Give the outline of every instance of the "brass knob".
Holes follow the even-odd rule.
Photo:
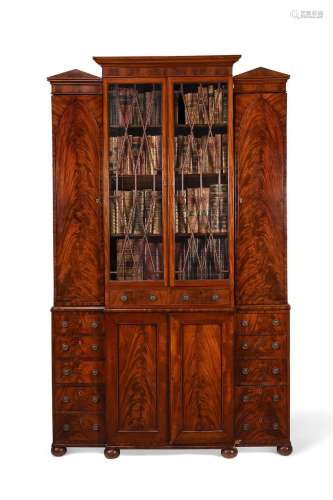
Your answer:
[[[70,429],[70,425],[66,423],[63,425],[63,431],[68,432]]]
[[[96,344],[92,344],[91,346],[91,350],[95,352],[99,350],[99,346]]]
[[[99,399],[100,398],[96,395],[93,395],[91,399],[93,403],[98,403]]]
[[[277,319],[273,319],[272,321],[272,325],[274,326],[278,326],[280,323],[281,322]]]
[[[273,430],[277,431],[279,428],[279,423],[278,422],[274,422],[272,428],[273,426]]]
[[[182,295],[182,300],[185,301],[189,301],[190,300],[190,296],[186,294]]]
[[[280,373],[280,369],[277,367],[273,367],[272,370],[272,374],[276,375]]]
[[[274,402],[278,402],[280,400],[280,396],[278,394],[274,394],[272,397],[272,399]]]
[[[63,352],[67,352],[69,349],[69,345],[67,343],[63,343],[62,346],[62,350]]]
[[[95,431],[99,431],[100,429],[100,425],[96,423],[95,422],[92,426],[92,430]]]
[[[280,346],[279,342],[275,341],[273,342],[272,343],[272,348],[273,350],[277,350],[281,347]]]
[[[156,301],[157,299],[156,295],[152,294],[150,295],[149,296],[149,300],[152,301]]]
[[[249,321],[247,320],[242,320],[241,323],[242,328],[243,327],[247,327],[249,325]]]
[[[98,326],[98,322],[97,321],[93,321],[91,324],[92,328],[96,329]]]
[[[98,373],[98,369],[94,368],[96,369],[92,369],[91,372],[92,376],[97,376],[99,372]]]
[[[248,402],[250,400],[250,396],[248,395],[243,395],[242,398],[242,402]]]
[[[71,369],[69,368],[64,368],[63,371],[63,375],[67,376],[71,374]]]
[[[70,400],[69,396],[65,395],[63,397],[63,401],[64,403],[68,403]]]
[[[244,375],[248,375],[249,373],[249,368],[242,368],[241,372],[243,376]]]
[[[220,297],[219,294],[213,294],[211,298],[212,301],[218,301]]]
[[[249,346],[248,345],[247,343],[243,343],[241,346],[242,351],[243,350],[247,350]]]
[[[242,430],[245,431],[249,431],[250,427],[249,424],[243,424],[242,426]]]
[[[120,300],[123,302],[127,302],[128,300],[128,296],[126,295],[121,295]]]
[[[69,322],[65,320],[65,321],[62,322],[62,326],[65,328],[67,328],[69,323]]]

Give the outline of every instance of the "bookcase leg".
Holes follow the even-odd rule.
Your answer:
[[[291,443],[283,445],[281,445],[277,446],[277,451],[280,455],[285,456],[289,456],[293,451],[293,449]]]
[[[235,447],[227,447],[221,449],[221,454],[224,458],[228,458],[228,459],[236,457],[238,453],[238,449]]]
[[[106,458],[110,459],[114,459],[118,457],[119,457],[120,453],[120,449],[118,448],[110,447],[106,446],[104,450],[104,454]]]
[[[59,457],[63,456],[67,452],[67,448],[64,446],[59,446],[52,444],[51,448],[51,452],[54,456]]]

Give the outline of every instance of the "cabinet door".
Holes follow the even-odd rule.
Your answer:
[[[54,223],[55,263],[55,305],[103,305],[104,297],[103,257],[101,216],[101,176],[100,171],[102,98],[98,95],[57,95],[52,97],[53,138],[54,154],[54,191],[55,219]]]
[[[232,318],[226,314],[200,313],[188,314],[174,314],[171,318],[171,412],[171,442],[175,444],[194,445],[210,445],[231,442],[232,438],[232,400],[233,380]]]
[[[167,372],[167,329],[166,316],[162,314],[112,313],[107,317],[107,339],[106,343],[107,357],[106,367],[107,383],[106,399],[107,407],[107,429],[108,445],[142,445],[149,446],[165,444],[167,440],[166,436],[167,428],[167,398],[166,394]]]

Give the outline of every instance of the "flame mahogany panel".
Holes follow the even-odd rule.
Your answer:
[[[238,210],[236,256],[236,268],[237,282],[236,297],[239,305],[247,305],[282,304],[287,302],[286,266],[285,189],[285,141],[286,93],[255,93],[235,95],[235,144],[238,196]]]
[[[55,246],[55,305],[101,305],[104,300],[104,284],[101,216],[101,150],[102,96],[75,96],[57,95],[52,97],[54,162]]]

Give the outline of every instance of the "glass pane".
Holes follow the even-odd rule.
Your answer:
[[[229,275],[228,254],[228,188],[227,184],[228,162],[228,136],[227,132],[228,106],[227,84],[219,82],[207,83],[175,84],[174,90],[175,137],[174,142],[175,156],[174,160],[175,176],[175,280],[227,279]]]
[[[162,204],[162,153],[161,84],[111,84],[109,88],[109,164],[110,208],[110,280],[163,280]]]

